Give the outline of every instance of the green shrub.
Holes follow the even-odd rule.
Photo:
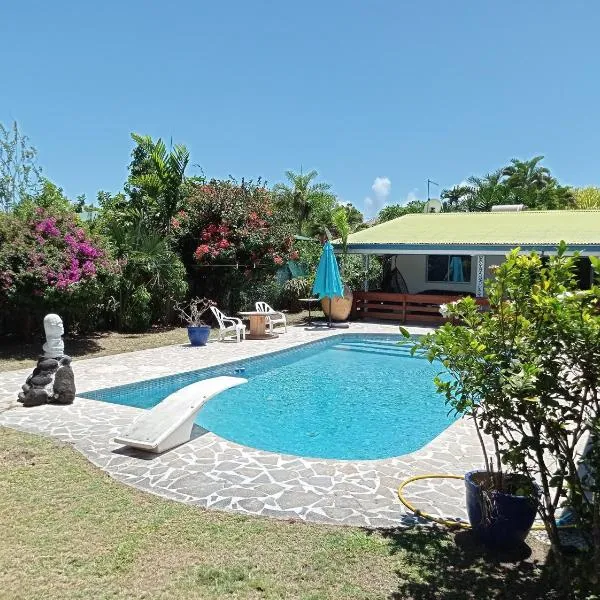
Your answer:
[[[312,293],[312,280],[307,277],[300,277],[289,280],[283,285],[282,296],[282,306],[292,312],[297,312],[301,311],[303,307],[299,301],[300,298],[310,297]]]
[[[273,277],[264,281],[253,281],[249,282],[240,290],[239,297],[239,302],[240,310],[254,310],[256,301],[267,302],[270,306],[276,309],[281,308],[282,287]]]

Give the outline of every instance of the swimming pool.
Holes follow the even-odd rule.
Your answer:
[[[433,378],[442,368],[422,358],[410,356],[409,347],[398,345],[399,337],[354,335],[345,334],[296,348],[207,369],[80,394],[88,398],[149,409],[178,389],[199,380],[220,375],[238,375],[248,378],[249,383],[226,391],[207,402],[198,415],[197,424],[228,440],[263,450],[316,458],[355,459],[382,459],[415,451],[431,440],[452,422],[442,398],[435,391]]]

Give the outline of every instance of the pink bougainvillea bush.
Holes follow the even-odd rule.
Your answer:
[[[75,214],[70,212],[53,211],[39,207],[28,216],[4,215],[0,216],[0,307],[6,311],[37,318],[44,312],[57,311],[73,325],[82,328],[94,327],[101,315],[109,312],[110,291],[119,275],[119,266],[111,257],[101,240],[86,230]]]

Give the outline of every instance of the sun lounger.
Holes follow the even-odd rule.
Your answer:
[[[192,428],[197,414],[205,402],[216,395],[228,389],[247,382],[244,378],[221,376],[197,382],[185,387],[170,395],[156,406],[140,415],[122,435],[115,438],[115,442],[128,446],[156,453],[160,453],[184,443],[190,440]]]

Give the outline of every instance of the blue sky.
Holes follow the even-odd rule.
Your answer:
[[[473,174],[482,174],[503,165],[512,157],[527,158],[539,153],[562,182],[574,185],[600,184],[600,53],[596,39],[600,28],[600,3],[592,1],[506,1],[430,0],[425,2],[332,0],[294,2],[257,0],[156,2],[152,0],[40,1],[6,2],[0,12],[2,79],[0,91],[0,122],[17,120],[36,146],[46,175],[73,197],[84,192],[91,200],[100,188],[114,192],[122,188],[132,144],[129,134],[133,131],[185,143],[207,176],[281,180],[286,169],[316,169],[342,199],[371,215],[385,203],[401,203],[425,196],[428,176],[446,188]]]

